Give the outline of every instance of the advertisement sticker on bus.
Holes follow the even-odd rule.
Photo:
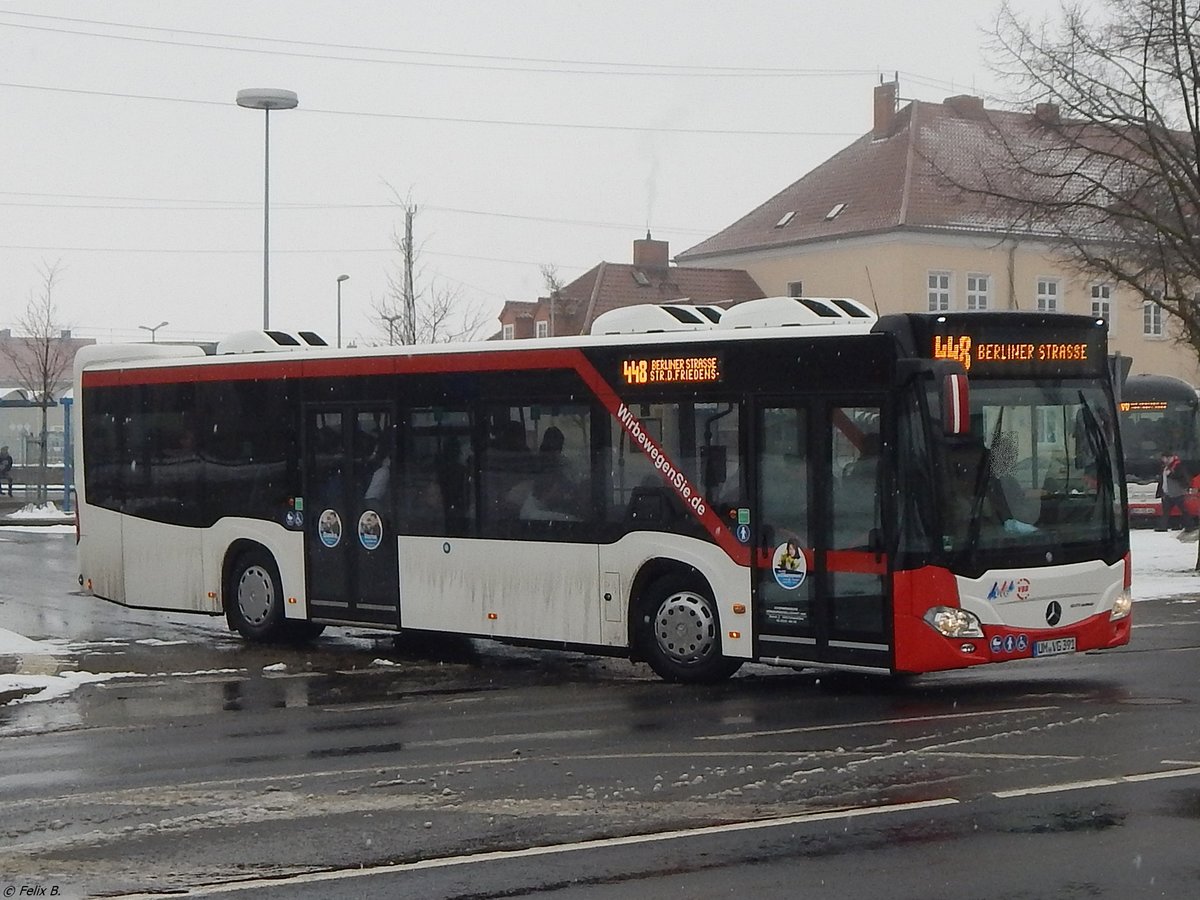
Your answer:
[[[383,527],[381,517],[374,510],[365,510],[358,520],[358,535],[360,543],[366,550],[371,551],[379,547],[382,541]]]
[[[317,529],[319,538],[325,547],[334,548],[340,543],[342,535],[342,522],[339,514],[334,509],[326,509],[319,516]]]
[[[785,542],[776,547],[772,561],[772,570],[775,580],[779,586],[786,590],[795,590],[803,584],[807,574],[807,562],[804,554],[794,542]]]

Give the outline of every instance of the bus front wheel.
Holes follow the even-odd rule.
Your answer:
[[[653,670],[666,681],[681,683],[715,683],[729,678],[741,667],[741,660],[724,657],[720,652],[721,637],[717,607],[707,587],[698,578],[674,574],[658,579],[649,587],[642,610],[640,626],[646,660]]]
[[[240,555],[230,574],[230,600],[226,609],[230,624],[246,639],[259,642],[279,640],[285,636],[283,601],[280,577],[274,559],[264,550],[250,550]]]

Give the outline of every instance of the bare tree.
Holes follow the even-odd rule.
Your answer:
[[[557,333],[555,320],[558,305],[561,298],[561,293],[564,283],[558,273],[557,266],[550,264],[544,264],[540,266],[540,271],[549,302],[549,334],[552,338]]]
[[[60,263],[44,264],[39,268],[42,280],[39,292],[31,292],[26,308],[16,325],[24,335],[0,345],[17,373],[19,385],[40,408],[40,424],[37,485],[37,501],[42,504],[48,500],[47,454],[48,450],[48,408],[55,403],[55,393],[73,359],[70,343],[64,341],[53,292],[61,273]]]
[[[1079,270],[1129,288],[1166,313],[1176,329],[1175,337],[1200,357],[1200,61],[1200,0],[1105,0],[1098,4],[1063,3],[1056,22],[1031,22],[1018,15],[1007,0],[1001,7],[991,34],[994,66],[1015,88],[1014,95],[1027,108],[1036,103],[1034,116],[994,115],[989,121],[992,139],[982,158],[955,161],[950,153],[932,161],[934,169],[989,212],[1007,216],[1013,236],[1049,239]]]
[[[1016,99],[1027,109],[1036,103],[1034,116],[996,115],[990,119],[991,137],[981,157],[955,160],[950,153],[930,160],[936,172],[979,202],[991,217],[1006,216],[1013,236],[1050,240],[1083,271],[1128,287],[1171,314],[1179,329],[1178,337],[1200,356],[1200,220],[1200,25],[1198,0],[1105,0],[1099,5],[1063,4],[1057,23],[1035,23],[1022,19],[1007,2],[1002,5],[991,33],[994,67],[1010,81]]]
[[[430,344],[472,340],[477,337],[489,318],[478,304],[464,300],[461,290],[431,277],[426,278],[420,262],[421,249],[414,241],[414,223],[421,209],[409,197],[401,198],[393,189],[394,200],[404,213],[404,230],[393,230],[392,242],[397,251],[399,259],[387,274],[387,290],[383,297],[372,301],[373,317],[389,345]]]

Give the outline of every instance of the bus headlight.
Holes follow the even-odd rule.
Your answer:
[[[1110,621],[1114,621],[1122,619],[1130,615],[1132,608],[1132,598],[1131,593],[1128,589],[1124,589],[1116,598],[1110,615]]]
[[[974,614],[960,608],[939,606],[931,608],[924,614],[924,620],[939,633],[949,638],[980,638],[984,637],[980,621]]]

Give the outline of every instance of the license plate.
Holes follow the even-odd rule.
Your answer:
[[[1076,652],[1076,637],[1064,637],[1035,642],[1032,654],[1036,657],[1048,656]]]

